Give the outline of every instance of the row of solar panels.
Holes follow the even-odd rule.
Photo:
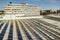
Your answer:
[[[58,26],[48,23],[39,19],[22,19],[20,20],[7,20],[3,21],[5,20],[0,21],[1,25],[0,23],[0,40],[59,40],[60,38],[60,28],[58,28]]]

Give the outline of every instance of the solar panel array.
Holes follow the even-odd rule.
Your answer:
[[[0,23],[0,40],[60,40],[60,28],[57,26],[46,22],[39,19],[21,19],[19,20],[1,20]]]

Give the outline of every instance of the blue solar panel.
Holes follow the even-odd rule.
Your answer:
[[[37,32],[33,32],[36,37],[40,40],[42,40],[42,38],[37,34],[35,33]]]
[[[0,35],[0,40],[2,40],[6,31],[8,24],[7,22],[6,24]]]
[[[29,40],[33,40],[25,28],[23,26],[23,29],[25,32]],[[26,26],[28,25],[26,24],[25,24]],[[19,22],[21,23],[20,20]],[[22,23],[22,25],[23,25],[23,24]]]
[[[27,29],[24,30],[29,40],[33,40],[29,34],[26,30]]]
[[[0,30],[1,28],[4,23],[1,23],[0,26]]]
[[[18,38],[18,40],[22,40],[21,32],[20,32],[17,22],[16,23],[16,27]]]
[[[8,40],[13,40],[13,24],[11,24],[8,37]]]

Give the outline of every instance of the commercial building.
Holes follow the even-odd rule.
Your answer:
[[[4,13],[7,14],[14,14],[27,15],[40,15],[40,7],[31,5],[25,3],[15,4],[9,3],[11,4],[6,5],[4,8]]]

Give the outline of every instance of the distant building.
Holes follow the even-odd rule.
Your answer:
[[[50,10],[42,10],[40,14],[43,15],[45,15],[50,14]]]
[[[41,13],[39,14],[43,15],[52,14],[56,14],[60,11],[55,9],[50,9],[48,10],[44,10],[40,11]]]
[[[60,10],[57,10],[57,13],[60,13]]]
[[[51,12],[57,12],[57,9],[51,9],[50,13]]]
[[[26,4],[26,3],[14,4],[13,5],[10,1],[10,4],[6,5],[4,8],[4,13],[7,14],[19,14],[24,15],[22,14],[27,15],[40,15],[40,8],[36,6]]]
[[[2,10],[0,10],[0,15],[4,14],[4,11]]]

